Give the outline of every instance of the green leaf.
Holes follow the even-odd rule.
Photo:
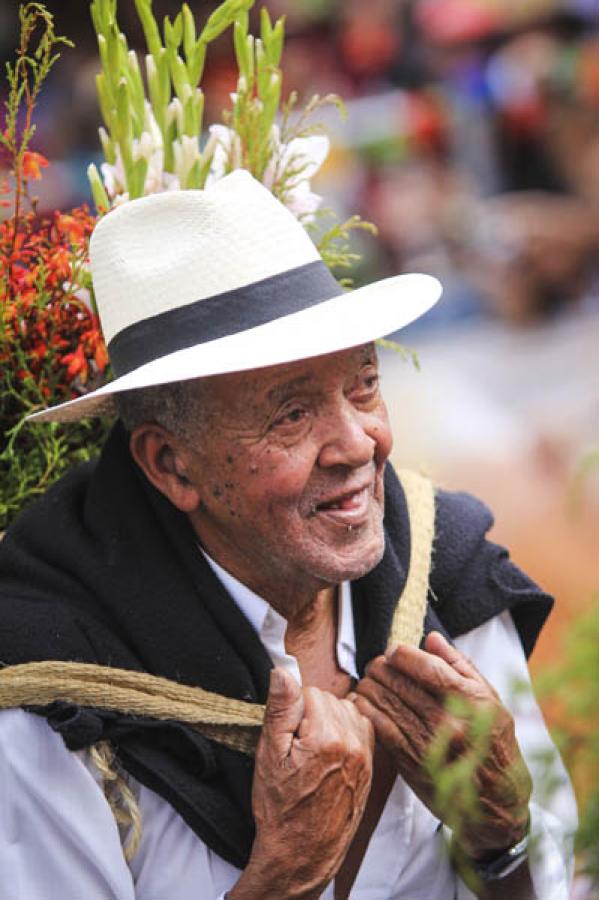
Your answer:
[[[163,101],[162,93],[159,76],[154,57],[150,53],[145,58],[148,88],[153,114],[164,137],[165,121],[165,105]]]
[[[114,107],[107,84],[105,74],[101,72],[96,75],[96,85],[100,109],[105,124],[109,129],[111,126],[111,112]]]
[[[104,128],[100,127],[99,132],[100,139],[105,158],[110,165],[114,165],[116,161],[116,151],[114,143]]]
[[[268,11],[266,7],[262,7],[260,15],[261,37],[264,44],[267,44],[272,33],[272,25]]]
[[[148,161],[144,158],[135,161],[132,165],[131,185],[129,188],[130,199],[134,199],[143,196],[144,190],[145,179],[148,167]]]
[[[264,46],[261,39],[257,38],[255,42],[256,74],[257,75],[258,95],[263,101],[266,98],[269,88],[271,73],[266,54],[264,50]]]
[[[197,189],[202,187],[201,178],[201,160],[197,159],[194,163],[186,179],[185,188],[190,189]]]
[[[264,111],[263,116],[265,129],[269,131],[277,113],[280,101],[282,86],[282,75],[279,70],[271,75],[266,95],[264,99]]]
[[[201,33],[201,38],[205,43],[209,43],[215,39],[235,21],[239,14],[249,9],[253,6],[254,0],[225,0],[209,17]]]
[[[168,52],[165,48],[161,48],[159,54],[154,57],[158,75],[162,105],[166,107],[170,100],[171,94],[171,82],[169,74],[170,67],[169,64]]]
[[[199,133],[199,125],[197,103],[197,96],[194,94],[188,96],[183,105],[184,114],[183,133],[192,137]]]
[[[110,203],[103,184],[95,164],[90,164],[87,169],[87,173],[95,205],[98,211],[106,212],[110,207]]]
[[[167,51],[167,55],[172,81],[179,99],[184,103],[186,96],[186,88],[190,88],[189,76],[184,62],[175,49],[169,47]]]
[[[141,22],[149,52],[156,57],[162,48],[162,44],[157,23],[152,12],[152,5],[151,0],[135,0],[135,5]]]
[[[280,63],[284,46],[285,26],[285,17],[281,17],[277,21],[273,30],[271,38],[268,43],[268,55],[270,64],[274,67],[278,67]]]
[[[183,28],[183,41],[185,54],[188,65],[194,52],[196,43],[196,29],[194,16],[186,2],[182,5]]]
[[[251,45],[247,33],[240,21],[236,20],[233,27],[234,46],[239,72],[249,81],[252,76],[253,62],[252,58]]]
[[[183,38],[183,19],[182,14],[183,13],[179,12],[175,19],[173,24],[173,28],[174,38],[176,42],[176,46],[179,47],[182,42]]]
[[[175,20],[175,25],[171,24],[168,16],[164,16],[164,29],[165,43],[168,49],[176,51],[180,45],[182,40],[182,20],[179,15]]]
[[[200,40],[198,40],[187,62],[188,75],[190,83],[193,87],[197,87],[202,78],[206,53],[206,45]]]
[[[137,137],[143,128],[145,116],[145,92],[138,61],[135,51],[129,51],[127,58],[127,65],[125,72],[129,88],[131,100],[135,110],[138,129]]]

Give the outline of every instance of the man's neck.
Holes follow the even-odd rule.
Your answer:
[[[330,587],[318,594],[313,604],[308,608],[304,608],[298,616],[289,619],[285,639],[285,650],[297,659],[304,686],[313,686],[330,692],[339,697],[345,697],[351,688],[352,678],[340,668],[337,658],[336,649],[338,621],[337,587]]]
[[[283,608],[278,610],[287,620],[286,647],[289,652],[296,656],[317,644],[321,641],[323,634],[330,632],[336,635],[337,617],[337,586],[330,586],[318,592],[310,603],[303,605],[292,612],[286,612]]]

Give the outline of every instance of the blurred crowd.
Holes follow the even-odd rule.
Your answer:
[[[334,111],[320,114],[333,138],[333,148],[316,188],[338,212],[359,212],[379,226],[378,240],[362,239],[363,262],[357,280],[408,270],[428,271],[443,278],[446,299],[428,325],[491,316],[524,325],[583,304],[597,304],[597,260],[599,193],[599,36],[595,0],[368,0],[268,0],[272,16],[286,14],[288,36],[283,64],[287,90],[296,89],[302,98],[336,92],[346,100],[349,116],[344,123]],[[86,3],[74,0],[48,0],[59,31],[74,40],[76,49],[66,50],[47,85],[37,113],[36,147],[53,161],[40,188],[42,207],[64,208],[90,198],[85,172],[88,162],[99,159],[97,127],[101,120],[95,95],[96,45]],[[219,121],[237,77],[229,34],[212,47],[203,84],[207,98],[206,123]],[[10,59],[17,37],[17,0],[2,0],[0,7],[0,57]],[[143,47],[133,0],[118,3],[119,21],[132,46]],[[176,14],[180,0],[154,0],[157,16]],[[216,4],[192,0],[191,7],[201,23]]]

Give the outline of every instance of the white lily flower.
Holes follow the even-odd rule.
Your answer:
[[[177,139],[173,142],[174,162],[174,166],[175,172],[181,184],[185,184],[188,176],[194,164],[200,157],[199,142],[197,137],[192,137],[184,134],[182,137]]]
[[[206,145],[205,154],[210,150],[212,154],[212,161],[206,183],[206,187],[222,178],[230,169],[241,168],[241,145],[240,138],[234,130],[224,125],[214,124],[209,127],[210,137]]]
[[[303,138],[295,138],[287,143],[281,143],[279,128],[275,125],[272,130],[273,154],[264,174],[263,183],[270,189],[285,172],[289,173],[286,179],[286,189],[283,201],[293,214],[305,222],[312,221],[315,213],[322,204],[322,197],[310,190],[310,180],[322,166],[328,154],[330,147],[329,139],[324,135],[313,135]]]
[[[114,197],[123,191],[125,187],[125,176],[123,163],[119,148],[116,149],[116,160],[114,164],[102,163],[100,168],[107,195],[112,202]]]
[[[134,161],[145,159],[149,162],[155,150],[154,142],[151,135],[148,131],[143,131],[139,139],[133,139],[132,144],[132,157]]]
[[[144,117],[144,130],[149,132],[151,135],[155,146],[163,148],[163,142],[162,133],[154,115],[150,102],[146,100],[144,106],[145,110]]]
[[[304,223],[313,221],[314,215],[321,205],[323,200],[321,196],[311,191],[307,181],[303,181],[296,187],[292,190],[288,191],[283,199],[286,206],[293,214],[296,218],[301,219]]]
[[[180,100],[176,97],[169,102],[166,111],[166,117],[167,125],[170,126],[175,120],[179,131],[179,132],[183,131],[184,123],[184,111]]]
[[[115,208],[129,201],[129,192],[124,192],[115,196],[114,200],[112,202],[112,207]]]
[[[163,174],[163,189],[166,191],[177,190],[181,190],[181,184],[178,176],[174,174],[165,171]]]

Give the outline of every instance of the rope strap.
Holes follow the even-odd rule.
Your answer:
[[[240,750],[251,752],[255,748],[264,714],[264,706],[230,698],[153,675],[93,664],[56,661],[44,661],[6,667],[0,671],[0,708],[47,704],[59,700],[82,706],[115,711],[160,720],[173,720],[194,726],[207,736]]]
[[[424,620],[426,612],[429,580],[434,535],[435,513],[434,489],[430,480],[414,472],[407,470],[400,470],[399,475],[406,499],[410,526],[411,548],[408,576],[400,599],[396,607],[389,636],[388,648],[401,642],[417,648],[422,637]]]

